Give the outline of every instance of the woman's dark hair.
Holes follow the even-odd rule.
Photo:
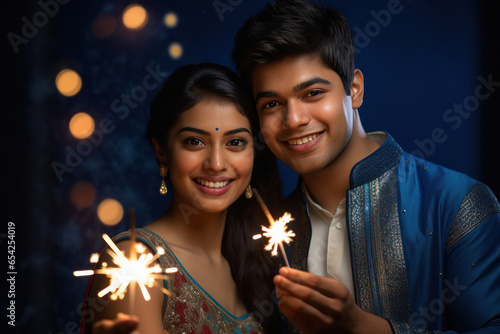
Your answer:
[[[254,140],[254,166],[250,185],[257,189],[274,214],[278,215],[281,211],[277,206],[281,199],[281,190],[275,157],[266,146],[259,129],[257,115],[252,97],[239,76],[228,68],[220,65],[205,63],[201,64],[182,66],[169,76],[161,90],[152,101],[147,132],[150,141],[157,140],[160,145],[165,145],[169,130],[175,125],[180,114],[206,99],[213,99],[218,101],[234,103],[238,111],[249,119]],[[252,236],[261,231],[261,225],[268,225],[267,220],[255,198],[249,200],[243,195],[229,207],[222,244],[222,253],[228,261],[240,295],[249,311],[261,322],[266,332],[275,333],[279,322],[278,308],[273,299],[274,284],[272,280],[278,269],[268,253],[264,252],[264,240],[253,240]],[[270,305],[272,302],[272,308],[268,314],[261,314],[263,305]],[[206,117],[210,117],[208,110]]]
[[[256,66],[269,64],[289,56],[308,54],[318,55],[326,65],[336,72],[340,77],[347,95],[349,95],[354,75],[354,61],[355,51],[352,34],[346,19],[340,12],[306,0],[277,0],[275,4],[267,4],[261,12],[249,18],[235,36],[235,44],[232,56],[237,70],[247,82],[252,71]]]
[[[258,121],[254,112],[254,104],[252,99],[242,85],[238,75],[225,66],[207,63],[192,65],[186,65],[179,68],[170,75],[161,89],[152,101],[150,109],[150,118],[147,127],[147,134],[150,141],[154,139],[161,145],[165,145],[168,132],[174,127],[180,114],[194,106],[202,100],[211,99],[234,103],[238,111],[249,119],[253,130]]]

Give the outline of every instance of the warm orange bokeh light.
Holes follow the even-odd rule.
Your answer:
[[[73,136],[78,139],[84,139],[89,137],[93,132],[95,127],[95,123],[92,117],[86,113],[81,112],[74,115],[70,121],[69,128],[70,131]]]
[[[92,30],[94,35],[98,38],[103,39],[107,38],[115,31],[117,24],[116,19],[110,14],[107,13],[99,15],[93,22],[92,25]]]
[[[132,29],[137,29],[141,28],[145,26],[148,20],[148,15],[145,9],[141,6],[136,4],[132,4],[125,8],[122,18],[124,24],[127,28]]]
[[[178,22],[178,18],[176,14],[171,12],[169,13],[167,13],[164,17],[164,23],[167,27],[171,28],[176,26]]]
[[[102,201],[99,205],[97,211],[98,217],[103,224],[110,226],[115,225],[119,223],[123,217],[123,213],[124,213],[122,205],[117,201],[113,199],[109,198]]]
[[[60,71],[56,77],[55,83],[58,90],[62,95],[70,97],[76,95],[80,90],[82,86],[82,82],[81,78],[78,73],[70,69],[65,69]]]
[[[170,56],[174,59],[177,59],[181,57],[183,53],[183,51],[182,46],[178,43],[172,43],[169,47],[169,52]]]
[[[96,192],[95,188],[91,183],[84,181],[80,181],[74,185],[71,189],[70,194],[70,199],[74,206],[78,208],[87,208],[91,206],[94,201],[96,196]]]

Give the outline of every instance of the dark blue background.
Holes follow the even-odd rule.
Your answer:
[[[16,225],[16,329],[37,333],[76,333],[75,327],[79,320],[78,309],[83,299],[87,279],[72,276],[73,270],[89,268],[88,257],[102,245],[101,233],[114,234],[129,227],[127,217],[115,227],[107,227],[98,222],[96,212],[98,203],[108,197],[118,200],[125,209],[135,208],[139,227],[152,220],[165,211],[168,199],[158,193],[160,181],[153,152],[144,135],[149,103],[156,91],[148,91],[147,97],[122,120],[112,107],[113,101],[142,83],[147,66],[169,73],[184,63],[217,62],[234,68],[230,59],[234,34],[248,16],[257,12],[268,0],[227,0],[137,1],[149,11],[149,23],[140,31],[129,31],[119,24],[116,31],[107,39],[96,39],[91,30],[92,23],[99,14],[109,13],[118,19],[129,1],[72,1],[59,6],[59,12],[15,53],[8,40],[4,37],[3,65],[2,134],[2,225],[12,220]],[[365,97],[360,112],[366,131],[384,130],[390,132],[405,150],[422,155],[428,160],[465,173],[490,185],[498,196],[500,191],[497,156],[498,92],[494,92],[458,124],[442,118],[446,111],[474,96],[480,77],[500,81],[494,55],[498,48],[496,36],[498,25],[493,23],[494,12],[484,2],[443,0],[357,1],[340,0],[324,2],[343,12],[349,20],[360,51],[355,62],[365,75]],[[51,165],[55,161],[65,163],[67,146],[76,149],[79,142],[68,133],[68,122],[79,111],[88,112],[97,122],[108,117],[114,127],[81,163],[59,180]],[[30,20],[41,9],[36,1],[18,1],[3,12],[3,37],[11,32],[21,34],[23,16]],[[72,68],[82,75],[83,87],[79,94],[70,98],[59,95],[54,84],[55,75],[63,68]],[[91,208],[76,209],[69,200],[69,191],[74,184],[83,180],[91,183],[97,188],[97,197]],[[435,128],[441,128],[447,140],[424,150],[417,143],[429,141]],[[382,24],[375,19],[377,15],[391,4],[398,3],[398,13]],[[163,15],[171,11],[177,14],[180,22],[173,29],[162,24]],[[296,176],[284,167],[282,172],[286,193],[294,187]],[[176,60],[169,56],[168,47],[174,41],[183,46],[183,56]],[[217,13],[215,3],[225,3],[229,10]],[[2,315],[7,307],[6,293],[2,292]],[[2,233],[1,243],[6,255],[6,235]],[[9,320],[2,316],[2,326]]]

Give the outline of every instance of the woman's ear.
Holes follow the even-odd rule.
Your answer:
[[[351,93],[352,107],[353,109],[357,109],[361,106],[363,102],[364,90],[364,80],[362,72],[358,69],[356,69],[354,73],[354,77],[353,82],[351,86]]]
[[[152,139],[152,143],[156,154],[156,157],[159,163],[165,165],[165,168],[167,165],[167,157],[165,145],[161,145],[156,139]]]

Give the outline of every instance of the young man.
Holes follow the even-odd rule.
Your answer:
[[[282,268],[275,278],[280,310],[301,332],[407,333],[440,331],[486,333],[500,333],[500,248],[497,241],[500,236],[500,205],[488,187],[464,175],[430,163],[404,152],[388,133],[365,133],[357,110],[363,102],[363,75],[354,66],[354,45],[347,21],[339,12],[302,0],[279,0],[248,20],[236,35],[233,59],[239,72],[247,79],[254,96],[264,138],[275,155],[301,175],[298,187],[288,200],[295,219],[293,229],[297,235],[291,246],[291,268]]]

